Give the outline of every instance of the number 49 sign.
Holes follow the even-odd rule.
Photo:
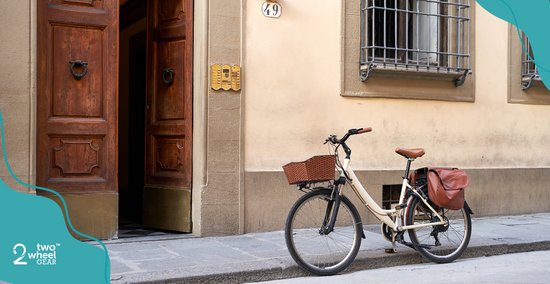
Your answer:
[[[275,2],[267,1],[262,3],[262,9],[263,15],[267,17],[278,18],[280,17],[282,12],[282,8],[280,4]]]

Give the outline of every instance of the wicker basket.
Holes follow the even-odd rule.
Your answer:
[[[319,182],[335,179],[335,155],[321,155],[319,156],[315,156],[303,162],[293,162],[283,166],[284,171],[288,180],[289,184],[295,184],[301,182]]]

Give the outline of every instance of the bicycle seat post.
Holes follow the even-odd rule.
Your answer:
[[[408,178],[409,175],[411,162],[415,160],[416,158],[421,157],[425,154],[425,150],[420,148],[414,149],[408,149],[398,148],[394,151],[398,154],[408,159],[405,176],[404,178]]]
[[[410,168],[412,161],[416,160],[413,158],[408,158],[407,160],[407,164],[406,168],[405,177],[403,178],[407,179],[409,176]]]

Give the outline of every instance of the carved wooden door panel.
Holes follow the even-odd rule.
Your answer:
[[[117,154],[116,127],[117,123],[118,41],[118,0],[39,0],[37,4],[38,29],[37,40],[37,177],[37,185],[55,190],[60,193],[100,193],[117,191]]]
[[[147,88],[145,177],[143,226],[179,231],[189,232],[191,227],[190,210],[191,201],[192,149],[192,78],[193,0],[148,0],[147,46]]]

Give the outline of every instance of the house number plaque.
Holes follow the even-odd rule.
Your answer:
[[[280,17],[282,12],[282,8],[280,4],[276,2],[268,1],[262,3],[262,12],[265,17],[278,18]]]

